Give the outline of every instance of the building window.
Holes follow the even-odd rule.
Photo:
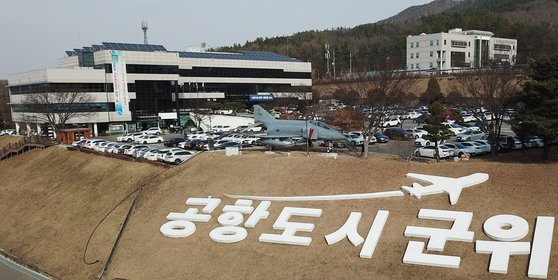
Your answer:
[[[469,48],[471,45],[471,43],[469,41],[468,44]]]
[[[444,45],[446,45],[446,40],[444,40]]]
[[[433,46],[433,40],[430,40],[430,46]]]
[[[418,62],[416,65],[416,69],[420,69],[419,64]]]
[[[467,43],[468,42],[464,41],[451,40],[451,45],[452,47],[463,48],[467,47]]]
[[[436,45],[439,46],[439,40],[436,40]]]
[[[412,52],[410,55],[411,60],[412,59],[414,58],[414,54]]]
[[[413,48],[414,46],[413,42],[411,42],[410,47]]]
[[[512,47],[511,45],[501,44],[494,44],[494,50],[501,51],[509,51],[513,48]]]
[[[429,65],[430,69],[434,68],[433,67],[433,62],[430,62]]]
[[[430,51],[430,57],[433,57],[433,51]]]
[[[413,64],[410,64],[410,69],[413,69]]]
[[[416,56],[416,58],[419,58],[419,53],[417,51]]]
[[[419,42],[416,42],[416,46],[418,49],[419,45]]]
[[[470,59],[470,52],[468,52],[468,56]]]

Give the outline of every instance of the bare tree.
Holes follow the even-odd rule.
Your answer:
[[[64,127],[67,122],[75,118],[90,117],[93,113],[89,111],[85,104],[94,102],[92,96],[84,92],[67,91],[57,92],[45,85],[34,92],[26,94],[22,101],[26,112],[32,113],[32,117],[28,116],[24,118],[28,121],[32,120],[36,122],[47,123],[56,130]]]
[[[524,79],[524,74],[522,70],[507,68],[500,69],[478,69],[471,72],[464,73],[456,76],[456,84],[454,90],[462,97],[463,105],[473,109],[474,116],[479,120],[482,125],[481,129],[489,133],[489,139],[491,139],[492,151],[493,156],[497,153],[497,149],[506,107],[510,108],[515,97],[521,91],[521,84]],[[483,112],[483,107],[487,112]]]
[[[380,129],[382,123],[389,115],[392,110],[408,106],[414,100],[408,94],[412,87],[416,86],[419,80],[416,77],[392,71],[381,71],[375,76],[371,78],[362,79],[351,84],[352,90],[358,92],[361,98],[361,105],[365,108],[367,116],[367,120],[363,125],[363,131],[365,134],[365,138],[362,157],[368,158],[368,147],[371,136]]]

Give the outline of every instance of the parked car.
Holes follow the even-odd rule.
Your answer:
[[[116,140],[119,142],[134,142],[135,138],[139,137],[146,134],[143,132],[136,132],[134,133],[129,133],[125,135],[117,137]]]
[[[383,131],[383,135],[384,134],[393,140],[409,140],[414,139],[413,135],[407,132],[405,129],[401,128],[387,128]]]
[[[499,139],[499,144],[498,149],[501,151],[518,150],[522,148],[522,144],[520,140],[516,137],[501,135]]]
[[[108,140],[102,139],[91,139],[87,140],[85,145],[84,146],[84,147],[89,149],[93,149],[96,144],[103,142],[108,142]]]
[[[124,145],[122,144],[120,144],[116,143],[116,144],[111,147],[110,147],[106,149],[105,150],[106,153],[114,154],[118,154],[118,150]]]
[[[415,139],[414,146],[420,147],[424,147],[432,145],[434,145],[434,142],[429,135],[427,135],[422,138],[419,138]],[[444,141],[443,140],[439,140],[437,145],[441,145]]]
[[[143,155],[143,158],[152,161],[157,161],[157,155],[160,149],[154,148],[153,148],[149,150]]]
[[[470,148],[474,150],[475,151],[470,154],[472,155],[479,155],[484,153],[484,149],[481,144],[476,144],[473,142],[462,142],[461,144],[466,147]]]
[[[397,117],[390,117],[380,122],[380,126],[383,127],[393,127],[400,126],[401,124],[401,120]]]
[[[134,145],[123,145],[119,147],[116,153],[117,154],[122,154],[120,155],[124,154],[125,151],[133,146]]]
[[[124,149],[123,155],[133,156],[135,154],[135,150],[138,149],[148,147],[150,146],[144,145],[130,145],[132,146],[128,146],[128,148]]]
[[[465,141],[478,140],[485,139],[485,133],[479,130],[480,131],[474,130],[468,130],[464,132],[456,135],[456,139],[459,141]]]
[[[146,153],[153,148],[150,147],[148,146],[144,147],[142,147],[134,150],[134,154],[132,156],[135,158],[143,158]]]
[[[428,132],[422,129],[415,128],[413,129],[406,129],[407,132],[412,134],[415,139],[422,138],[424,137],[422,136],[428,135]]]
[[[364,139],[362,134],[351,133],[348,133],[344,134],[353,146],[359,146],[364,144]]]
[[[147,135],[143,137],[136,139],[136,143],[148,144],[161,143],[165,140],[160,136],[152,135]]]
[[[443,143],[444,146],[452,149],[452,155],[455,156],[460,157],[465,154],[470,155],[474,154],[476,151],[476,149],[471,147],[467,147],[462,144],[462,143],[457,142],[455,143],[453,142]]]
[[[490,140],[474,140],[473,142],[477,143],[482,145],[484,153],[490,153],[492,149],[491,150],[491,145],[489,141]]]
[[[106,142],[106,144],[104,145],[99,144],[98,148],[97,146],[97,151],[105,153],[109,150],[115,145],[118,143],[112,142]]]
[[[164,141],[164,146],[169,147],[177,147],[180,142],[184,142],[186,140],[183,138],[172,138],[174,139]]]
[[[244,135],[242,142],[244,144],[250,145],[254,145],[256,142],[256,141],[260,139],[260,137],[247,135]]]
[[[380,143],[387,143],[389,141],[389,137],[384,134],[380,131],[378,131],[374,133],[374,136],[377,142]]]
[[[159,151],[157,153],[157,161],[164,161],[164,158],[167,153],[177,151],[185,151],[184,149],[178,148],[172,148],[168,149],[159,149]]]
[[[466,130],[465,128],[457,124],[453,123],[444,123],[449,130],[455,135],[457,135],[465,132]]]
[[[160,135],[162,134],[162,130],[158,127],[151,127],[144,131],[146,133],[144,134],[155,135]]]
[[[178,150],[174,150],[169,152],[165,154],[164,159],[165,162],[170,163],[179,164],[185,161],[193,156],[193,155],[194,154],[189,151],[183,150],[182,151]]]
[[[538,136],[527,136],[524,142],[524,147],[527,148],[535,148],[544,147],[544,139]]]
[[[415,150],[414,154],[416,155],[414,156],[426,157],[435,158],[435,152],[436,150],[434,146],[425,146],[427,147],[422,147]],[[451,150],[448,148],[443,147],[439,146],[438,149],[440,158],[449,158],[451,155]]]
[[[226,142],[219,145],[214,146],[214,149],[217,150],[224,149],[228,147],[246,147],[243,145],[240,144],[242,143],[234,142]]]

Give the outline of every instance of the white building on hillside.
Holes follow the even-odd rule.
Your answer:
[[[492,32],[476,30],[468,30],[464,31],[459,28],[448,30],[448,34],[444,32],[432,34],[409,35],[406,40],[407,44],[406,59],[407,70],[412,71],[450,71],[468,68],[486,67],[492,65],[515,65],[517,52],[517,39],[496,38]]]

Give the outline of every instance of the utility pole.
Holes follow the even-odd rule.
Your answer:
[[[350,64],[349,71],[349,75],[352,75],[352,51],[350,51],[349,56]]]
[[[336,75],[336,67],[335,65],[336,61],[335,54],[335,50],[333,50],[333,76],[335,81]]]

